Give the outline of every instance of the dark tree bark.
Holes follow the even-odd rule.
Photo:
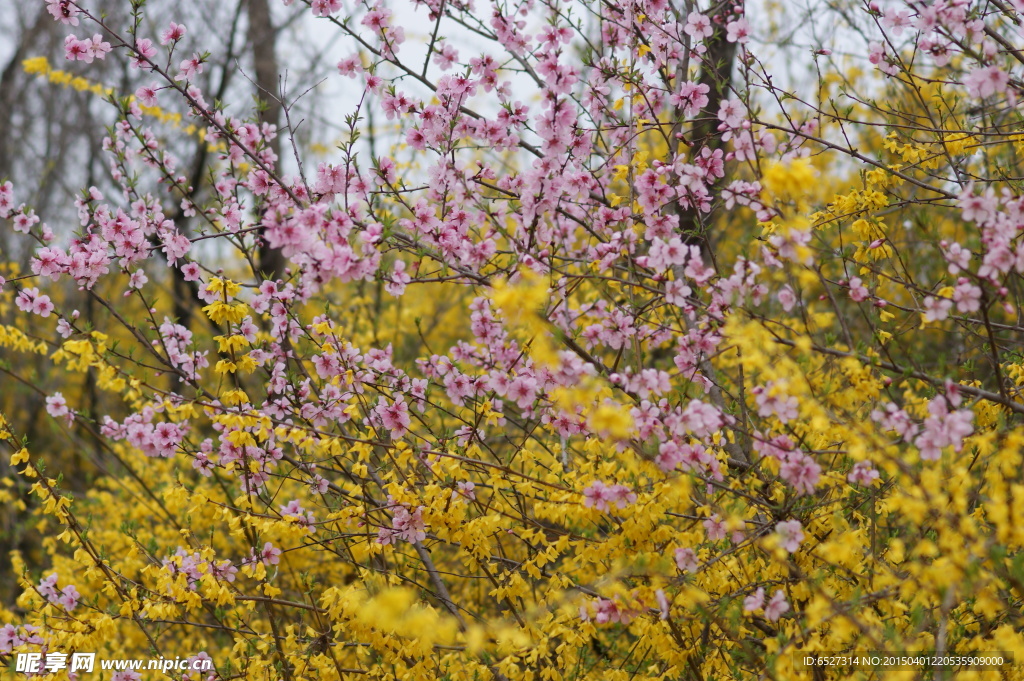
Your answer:
[[[260,112],[261,122],[269,123],[279,129],[282,115],[282,105],[278,83],[279,72],[276,51],[277,32],[273,24],[269,3],[265,0],[246,0],[249,18],[248,33],[248,41],[253,50],[255,78],[258,94],[264,105]],[[272,249],[264,242],[260,248],[258,266],[266,277],[277,279],[283,274],[285,267],[284,258],[279,249]],[[275,137],[269,144],[280,161],[281,155],[280,137]]]
[[[713,151],[721,148],[723,143],[718,130],[718,112],[721,104],[727,95],[737,51],[737,44],[728,42],[725,37],[726,31],[723,23],[715,23],[714,35],[706,42],[707,47],[700,74],[699,83],[708,86],[708,102],[694,121],[689,141],[694,158],[706,147]],[[684,243],[696,245],[715,262],[712,241],[698,211],[691,207],[680,211],[680,230]]]

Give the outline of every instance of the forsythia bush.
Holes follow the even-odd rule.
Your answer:
[[[39,533],[38,551],[11,554],[13,601],[0,608],[0,654],[94,651],[102,658],[201,657],[214,663],[203,679],[580,680],[1024,677],[1024,415],[1021,307],[1024,244],[1021,1],[928,0],[833,3],[849,24],[842,56],[819,44],[808,51],[814,87],[781,87],[753,40],[766,31],[740,2],[640,0],[604,2],[426,0],[408,8],[367,0],[285,0],[355,47],[337,68],[362,95],[328,116],[345,121],[345,138],[314,168],[291,133],[216,100],[193,83],[209,58],[181,24],[151,29],[137,0],[128,27],[112,25],[84,0],[46,0],[51,15],[66,26],[69,62],[122,59],[152,79],[132,94],[89,81],[87,66],[29,60],[27,70],[108,100],[119,114],[103,145],[119,195],[86,187],[76,202],[79,224],[45,226],[25,204],[30,178],[0,185],[0,217],[32,252],[29,271],[5,266],[0,312],[19,315],[0,329],[5,381],[15,382],[29,358],[46,358],[45,412],[75,448],[95,448],[88,489],[72,495],[66,453],[26,442],[23,411],[0,420],[12,470],[0,492]],[[1006,657],[1002,667],[817,667],[804,658],[853,652]],[[216,158],[209,181],[189,178],[164,138],[197,135]],[[400,127],[399,137],[366,149],[363,123],[369,109]],[[429,17],[427,53],[407,42],[401,14]],[[76,288],[94,302],[89,314],[62,304]],[[83,403],[84,375],[106,399]]]

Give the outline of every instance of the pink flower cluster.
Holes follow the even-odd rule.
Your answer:
[[[822,470],[820,465],[813,457],[797,448],[791,440],[785,435],[780,435],[766,440],[761,437],[755,438],[755,449],[764,456],[769,456],[779,461],[780,465],[780,478],[796,490],[798,495],[812,494],[820,480]]]
[[[618,484],[609,485],[601,481],[594,481],[583,490],[584,500],[584,506],[588,508],[595,508],[600,511],[609,511],[613,505],[620,510],[636,502],[637,496],[634,492],[624,485]]]
[[[41,294],[38,288],[30,287],[21,290],[15,300],[18,309],[26,312],[30,312],[44,318],[49,316],[55,308],[48,295]]]
[[[790,607],[782,590],[776,590],[768,604],[764,605],[765,591],[763,587],[758,587],[757,590],[746,597],[743,602],[743,610],[746,612],[753,612],[764,607],[764,615],[767,620],[774,622],[778,620],[785,612],[789,611]]]
[[[587,621],[591,620],[598,624],[628,624],[634,619],[641,614],[641,611],[622,603],[618,597],[611,599],[597,597],[590,605],[580,607],[579,611],[580,619]]]
[[[57,588],[58,576],[56,573],[52,573],[46,577],[42,578],[36,588],[39,594],[52,604],[59,605],[68,612],[72,612],[78,605],[81,595],[74,585],[67,585],[59,589]]]
[[[382,545],[392,544],[396,540],[401,540],[411,543],[417,543],[423,541],[427,538],[425,521],[423,517],[424,506],[418,507],[411,512],[406,506],[396,503],[389,497],[388,501],[389,507],[393,511],[392,528],[379,528],[377,542]]]
[[[195,591],[204,575],[209,574],[218,580],[233,582],[236,577],[238,570],[229,559],[219,561],[203,559],[198,552],[190,552],[184,548],[178,547],[174,554],[162,560],[162,566],[173,575],[184,575],[187,587],[191,590]]]
[[[0,654],[9,654],[15,649],[25,644],[38,645],[43,645],[45,642],[41,635],[38,627],[28,624],[19,627],[9,624],[5,624],[0,629]]]
[[[54,418],[62,418],[69,427],[73,421],[75,416],[68,404],[62,393],[58,391],[52,395],[46,397],[45,401],[47,413]]]
[[[962,398],[957,384],[947,383],[943,394],[938,395],[928,402],[928,415],[920,425],[910,415],[893,403],[887,403],[883,408],[871,412],[872,419],[888,430],[894,431],[902,440],[913,443],[918,449],[922,460],[928,461],[939,460],[943,448],[952,447],[955,453],[962,450],[964,438],[973,433],[973,412],[968,409],[955,409],[961,404]]]
[[[805,536],[801,522],[794,519],[795,520],[781,521],[775,525],[775,531],[779,541],[779,545],[788,553],[793,553],[797,551]]]
[[[316,533],[316,518],[312,511],[306,511],[298,500],[293,499],[286,504],[280,507],[279,511],[283,519],[292,521],[299,526],[304,528],[310,535]]]
[[[64,44],[65,52],[65,59],[74,61],[81,61],[89,65],[95,59],[103,60],[112,49],[110,43],[104,41],[101,35],[97,34],[90,39],[79,39],[73,35],[68,35],[65,40]]]
[[[121,425],[106,416],[101,429],[101,434],[113,440],[123,440],[143,452],[146,456],[155,457],[170,458],[174,456],[188,431],[188,422],[176,423],[165,421],[155,421],[158,412],[152,407],[145,407],[141,412],[130,415]]]

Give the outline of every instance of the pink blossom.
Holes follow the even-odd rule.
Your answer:
[[[394,161],[388,157],[379,158],[377,174],[375,181],[378,186],[394,186],[397,182],[397,167]]]
[[[196,281],[200,280],[200,269],[197,263],[193,262],[189,262],[181,267],[183,278],[186,282]]]
[[[768,604],[765,608],[765,616],[769,621],[776,622],[785,612],[789,611],[790,607],[782,590],[776,590],[773,596]]]
[[[14,231],[21,233],[28,233],[33,225],[40,223],[39,217],[31,209],[25,210],[22,205],[14,215],[14,223],[13,227]]]
[[[704,438],[719,430],[725,423],[720,412],[712,405],[693,399],[688,404],[682,414],[681,423],[686,430],[690,431],[699,438]]]
[[[0,218],[7,219],[12,213],[14,209],[14,190],[13,185],[9,180],[0,185]]]
[[[152,449],[152,454],[159,457],[168,458],[173,457],[185,434],[185,430],[182,426],[168,422],[161,422],[154,426],[150,435],[149,443]]]
[[[406,272],[406,266],[404,261],[398,260],[395,263],[393,272],[389,280],[385,285],[385,290],[391,295],[397,297],[401,296],[412,279],[410,275]]]
[[[994,65],[973,70],[963,81],[969,95],[977,99],[983,99],[992,95],[1005,92],[1008,86],[1009,80],[1008,74]]]
[[[820,479],[821,467],[813,458],[802,452],[796,451],[791,453],[787,459],[783,461],[780,467],[780,477],[797,491],[798,495],[809,494],[813,492]]]
[[[59,594],[56,587],[58,579],[58,575],[56,573],[52,573],[41,579],[36,588],[39,593],[50,602],[55,602]]]
[[[786,423],[797,418],[799,414],[797,398],[784,394],[781,386],[776,385],[775,381],[770,381],[763,386],[757,386],[751,389],[758,407],[758,415],[764,417],[775,415],[782,423]]]
[[[954,305],[953,301],[942,298],[938,298],[931,296],[927,296],[924,301],[924,319],[928,322],[937,322],[942,321],[948,318],[949,312]]]
[[[11,623],[0,627],[0,654],[6,654],[11,653],[14,648],[19,646],[24,642],[18,634],[17,630]]]
[[[746,19],[741,17],[727,24],[727,30],[726,41],[733,43],[746,44],[749,40],[750,32],[750,28]]]
[[[950,61],[954,53],[953,46],[951,42],[936,34],[932,34],[921,38],[918,43],[918,48],[923,52],[930,55],[936,66],[941,67],[946,66]]]
[[[659,608],[661,620],[667,620],[670,614],[670,610],[671,606],[666,595],[662,589],[657,589],[655,593],[656,600]]]
[[[520,409],[526,409],[530,407],[536,398],[538,387],[536,379],[530,376],[519,376],[510,383],[507,390],[507,394],[510,399],[514,400]]]
[[[698,40],[711,37],[714,31],[710,18],[696,11],[692,11],[688,16],[683,31],[692,38]]]
[[[870,294],[867,288],[859,277],[853,277],[849,280],[850,298],[856,302],[863,302],[869,298]]]
[[[339,74],[350,77],[354,77],[363,70],[358,55],[352,55],[338,62],[337,67]]]
[[[408,411],[408,407],[403,396],[399,395],[390,405],[382,398],[375,408],[374,412],[385,429],[389,430],[392,439],[399,439],[406,433],[411,422]]]
[[[953,293],[952,298],[955,303],[959,312],[964,313],[977,312],[981,307],[982,289],[972,283],[969,279],[961,277],[958,281]]]
[[[196,52],[192,57],[181,61],[179,65],[179,73],[175,76],[175,80],[180,81],[187,81],[191,79],[195,76],[202,73],[204,69],[204,65],[202,57]]]
[[[263,169],[255,169],[250,174],[248,180],[248,186],[253,193],[258,196],[267,195],[271,188],[271,181],[269,176]]]
[[[968,268],[971,256],[971,252],[960,244],[956,242],[946,245],[943,241],[944,255],[949,263],[948,270],[951,274],[958,274],[960,271]]]
[[[904,28],[910,27],[912,23],[911,20],[910,12],[904,9],[898,9],[894,7],[888,7],[885,11],[883,16],[880,22],[883,27],[891,30],[894,36],[900,36]]]
[[[457,490],[456,494],[467,499],[472,500],[476,500],[475,487],[475,483],[471,481],[461,481],[457,483]]]
[[[784,285],[778,292],[776,296],[785,311],[790,312],[797,302],[796,294],[789,285]]]
[[[68,0],[47,0],[47,10],[56,21],[60,21],[63,25],[78,26],[79,22],[77,16],[79,11],[75,5]]]
[[[746,113],[745,107],[739,99],[727,99],[722,101],[719,109],[718,116],[719,120],[730,128],[736,128],[740,126]]]
[[[55,281],[59,278],[60,274],[66,271],[66,265],[67,257],[61,250],[48,247],[44,247],[37,251],[30,264],[33,273],[48,277]]]
[[[895,65],[895,61],[886,53],[885,46],[879,42],[870,42],[869,49],[868,60],[881,71],[890,76],[895,76],[899,71],[898,67]]]
[[[110,44],[102,39],[101,35],[97,34],[93,36],[91,43],[91,48],[94,58],[101,60],[105,58],[106,54],[110,52],[112,48]]]
[[[311,534],[315,533],[315,515],[310,511],[305,511],[298,500],[293,499],[279,509],[281,514],[284,519],[291,520]]]
[[[689,254],[688,246],[684,245],[679,237],[673,237],[669,242],[665,242],[658,238],[653,239],[648,255],[648,265],[655,270],[664,270],[674,267],[681,267],[685,264]]]
[[[676,549],[674,553],[675,562],[678,568],[685,572],[695,573],[698,569],[699,565],[696,553],[692,548],[681,547]]]
[[[973,222],[983,225],[987,224],[996,216],[998,209],[998,199],[990,186],[983,194],[977,195],[973,193],[974,183],[969,183],[958,197],[958,204],[961,209],[962,218],[966,221]]]
[[[777,249],[779,257],[783,259],[809,265],[813,263],[813,254],[806,248],[812,239],[810,230],[791,229],[787,235],[775,234],[769,237],[769,243]]]
[[[140,289],[148,282],[148,278],[143,270],[140,268],[131,273],[129,283],[129,287],[133,289]]]
[[[115,671],[111,677],[111,681],[140,681],[142,675],[138,672],[133,670],[125,670],[121,671]]]
[[[22,289],[14,301],[20,310],[38,315],[45,318],[49,316],[54,309],[54,306],[47,295],[41,295],[36,287]]]
[[[736,135],[732,140],[733,146],[733,152],[735,160],[739,162],[752,161],[756,159],[754,140],[749,131],[743,130]]]
[[[775,530],[782,548],[789,553],[793,553],[798,550],[800,544],[804,538],[804,534],[802,530],[802,525],[799,520],[790,520],[776,523]]]
[[[703,524],[709,540],[714,541],[720,540],[726,538],[726,525],[725,521],[721,520],[718,514],[714,514],[710,518],[704,519]]]
[[[865,486],[870,486],[875,480],[879,479],[880,475],[878,471],[874,469],[871,463],[867,461],[859,461],[853,467],[847,478],[851,484],[857,484]]]
[[[918,431],[918,426],[913,422],[908,414],[894,403],[888,402],[880,409],[873,410],[871,414],[872,420],[876,421],[884,428],[895,431],[898,435],[906,441],[911,441]]]
[[[194,456],[192,464],[193,469],[199,472],[199,474],[205,477],[212,477],[214,464],[210,461],[206,452],[198,451]]]
[[[673,280],[665,283],[665,289],[664,296],[667,303],[681,307],[687,305],[687,300],[693,293],[692,289],[682,281],[678,280]]]
[[[69,612],[75,609],[81,596],[76,587],[72,585],[68,585],[58,590],[57,586],[58,578],[57,573],[52,573],[40,581],[36,589],[47,601],[53,604],[59,605]]]
[[[694,245],[690,245],[690,258],[683,272],[685,276],[693,280],[698,286],[702,286],[708,282],[715,274],[714,268],[705,266],[700,255],[700,249]]]
[[[765,593],[763,587],[759,587],[756,591],[748,595],[743,602],[743,608],[744,612],[752,612],[761,608],[764,603]]]
[[[947,396],[939,395],[931,400],[928,405],[929,417],[925,419],[920,433],[913,442],[920,450],[920,458],[926,461],[939,459],[943,448],[951,446],[956,453],[962,450],[964,438],[973,433],[973,411],[967,410],[948,411]]]
[[[313,0],[310,5],[314,16],[321,17],[327,17],[336,13],[342,9],[342,4],[341,0]]]
[[[592,605],[594,622],[598,624],[611,624],[618,623],[627,624],[633,620],[639,613],[619,603],[617,598],[613,600],[598,597]],[[591,619],[590,612],[587,607],[581,605],[580,612],[580,616],[582,620],[587,620]]]
[[[102,60],[112,49],[110,43],[103,40],[101,35],[96,34],[90,39],[84,39],[79,41],[75,40],[76,45],[71,45],[71,49],[69,52],[69,41],[65,41],[66,53],[74,52],[75,58],[86,63],[91,63],[95,59]],[[72,40],[75,36],[68,36]],[[71,58],[67,53],[66,57]]]
[[[160,35],[160,41],[161,45],[168,45],[175,43],[183,38],[186,32],[186,27],[183,25],[179,25],[172,21],[167,29],[164,30]]]
[[[210,573],[218,579],[226,581],[230,583],[235,581],[238,570],[229,560],[215,562],[209,561]]]
[[[91,41],[81,41],[74,34],[66,36],[64,43],[65,55],[65,59],[69,61],[83,61],[87,63],[91,63],[93,59],[91,48]]]
[[[156,55],[157,51],[151,40],[147,38],[141,38],[136,41],[135,48],[137,54],[132,61],[132,65],[136,68],[143,68],[147,66],[147,62],[151,62]]]
[[[612,504],[618,508],[623,509],[635,502],[637,497],[628,487],[620,484],[609,485],[600,481],[595,481],[583,490],[584,500],[584,506],[588,508],[593,507],[600,511],[609,511]]]
[[[57,603],[63,607],[69,612],[73,611],[76,607],[81,596],[76,587],[72,585],[68,585],[62,589],[60,595],[57,599]]]
[[[69,338],[73,334],[74,330],[70,323],[67,319],[62,318],[58,320],[57,329],[62,338]]]
[[[659,445],[659,453],[654,462],[664,471],[671,471],[682,465],[683,469],[689,471],[711,471],[713,475],[714,467],[718,465],[717,459],[710,455],[702,445],[679,444],[672,439]]]
[[[426,539],[426,526],[423,517],[424,507],[420,506],[412,513],[404,506],[395,504],[392,524],[392,528],[381,528],[378,532],[377,542],[383,545],[391,544],[396,538],[412,543],[416,543]]]
[[[47,413],[54,418],[64,418],[67,422],[69,426],[75,416],[68,406],[66,400],[61,392],[55,392],[52,396],[48,396],[45,400]]]
[[[267,565],[275,565],[279,563],[282,552],[281,549],[277,548],[270,542],[266,542],[260,552],[260,557],[263,563]]]
[[[692,116],[703,109],[709,101],[708,96],[710,90],[709,86],[705,84],[687,81],[681,84],[678,92],[672,94],[670,98],[671,104],[681,109],[686,116]]]
[[[145,106],[157,106],[157,101],[156,97],[157,93],[157,88],[153,85],[146,85],[138,87],[135,93],[137,99]]]
[[[452,45],[445,43],[434,54],[433,60],[439,67],[443,71],[447,71],[457,62],[459,57],[458,52]]]

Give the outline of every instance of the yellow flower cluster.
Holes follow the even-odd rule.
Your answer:
[[[45,56],[37,56],[23,60],[22,69],[27,74],[47,79],[51,83],[80,92],[88,92],[103,98],[110,98],[116,95],[115,89],[63,70],[54,68]],[[161,107],[138,104],[143,114],[152,117],[176,130],[183,132],[189,136],[194,136],[201,140],[205,140],[206,132],[204,128],[191,123],[185,124],[182,114],[164,111]],[[222,151],[226,148],[222,141],[208,144],[209,149],[215,152]],[[135,94],[129,95],[129,101],[135,101]]]

